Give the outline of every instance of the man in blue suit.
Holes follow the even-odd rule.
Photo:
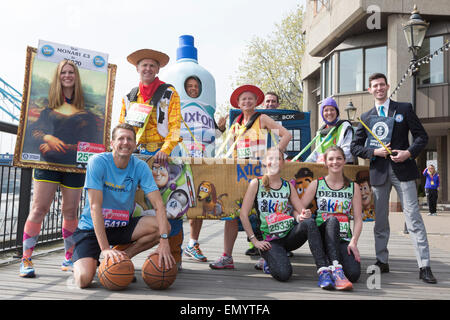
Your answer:
[[[361,115],[361,120],[367,124],[371,116],[382,116],[395,118],[391,141],[386,147],[392,152],[391,156],[383,146],[377,149],[365,147],[366,140],[369,134],[360,123],[356,132],[355,137],[351,145],[352,155],[370,160],[370,180],[373,190],[376,217],[374,229],[376,255],[377,259],[376,265],[380,267],[381,272],[389,272],[388,257],[389,253],[387,248],[390,232],[388,214],[389,216],[389,196],[393,185],[396,190],[401,202],[407,227],[415,248],[416,256],[420,270],[419,278],[428,283],[438,283],[430,270],[430,256],[426,230],[419,210],[416,184],[415,180],[421,176],[414,159],[427,146],[428,136],[420,121],[414,112],[411,104],[393,101],[388,98],[389,87],[385,74],[377,73],[369,76],[369,86],[368,91],[375,97],[375,107]],[[408,137],[409,131],[413,137],[411,146]]]

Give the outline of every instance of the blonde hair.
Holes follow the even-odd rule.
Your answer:
[[[279,152],[280,162],[284,162],[284,154],[279,148],[275,147],[270,147],[266,152],[265,157],[264,155],[264,160],[266,160],[268,153],[272,151],[277,151]],[[270,185],[269,176],[266,174],[264,174],[261,180],[262,180],[263,187],[264,187],[266,191],[269,191],[270,189]]]
[[[73,67],[75,75],[75,79],[74,92],[72,96],[72,103],[76,108],[80,110],[84,110],[84,100],[83,91],[81,85],[80,75],[77,67],[72,61],[66,60],[62,60],[58,65],[55,72],[53,79],[50,85],[49,93],[48,98],[49,102],[48,106],[51,110],[60,107],[64,102],[64,97],[62,89],[61,81],[60,77],[62,70],[65,65],[69,65]]]

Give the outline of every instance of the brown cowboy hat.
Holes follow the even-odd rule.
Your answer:
[[[169,56],[164,53],[155,50],[149,49],[140,49],[128,55],[127,60],[132,64],[136,66],[142,59],[152,59],[158,62],[159,63],[159,67],[161,68],[167,65],[169,61]]]
[[[256,106],[259,106],[264,100],[264,94],[262,90],[257,87],[253,85],[242,85],[234,90],[230,98],[230,102],[233,107],[238,108],[239,108],[238,103],[238,99],[241,94],[245,92],[251,92],[255,94],[257,98]]]

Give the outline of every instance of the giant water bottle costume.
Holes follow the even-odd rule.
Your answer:
[[[216,100],[215,81],[212,75],[204,68],[198,64],[197,54],[197,50],[194,46],[194,38],[190,35],[183,35],[179,37],[179,47],[177,50],[177,63],[166,70],[163,77],[173,84],[174,84],[180,95],[180,101],[182,120],[180,131],[180,136],[184,139],[173,151],[171,156],[208,157],[214,157],[215,153],[215,130],[217,126],[214,119],[214,115],[216,106]],[[198,261],[204,262],[208,260],[201,251],[198,241],[203,220],[190,219],[190,240],[184,251],[186,256]]]
[[[177,50],[177,63],[166,70],[164,74],[164,79],[173,84],[179,93],[182,117],[184,121],[181,125],[180,134],[183,138],[183,143],[178,145],[174,150],[172,155],[177,156],[205,157],[214,157],[216,122],[215,124],[214,116],[216,105],[216,98],[215,81],[212,75],[204,68],[198,64],[197,54],[197,50],[194,45],[194,38],[189,35],[182,35],[179,39],[179,47]],[[191,82],[197,84],[198,88],[197,94],[189,93],[187,87]]]

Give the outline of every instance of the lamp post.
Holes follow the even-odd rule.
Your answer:
[[[409,20],[403,27],[404,34],[410,51],[411,51],[413,56],[411,62],[412,69],[411,72],[412,76],[411,93],[411,101],[414,113],[416,113],[416,89],[417,75],[418,69],[414,65],[417,60],[417,54],[422,45],[426,32],[428,28],[429,24],[422,19],[416,5],[415,4]],[[406,222],[405,221],[404,229],[403,233],[407,234],[409,233],[406,226]],[[411,134],[409,137],[411,138]]]
[[[348,119],[352,124],[355,119],[357,108],[355,107],[354,106],[351,100],[349,100],[349,102],[345,108],[344,110],[346,111]]]
[[[422,19],[416,5],[415,4],[409,20],[403,27],[404,34],[410,51],[411,51],[413,56],[411,62],[412,66],[417,60],[417,54],[422,45],[426,32],[428,28],[429,24]],[[416,112],[416,81],[418,68],[417,70],[413,65],[412,73],[413,79],[412,78],[411,95],[411,100],[414,112]]]

